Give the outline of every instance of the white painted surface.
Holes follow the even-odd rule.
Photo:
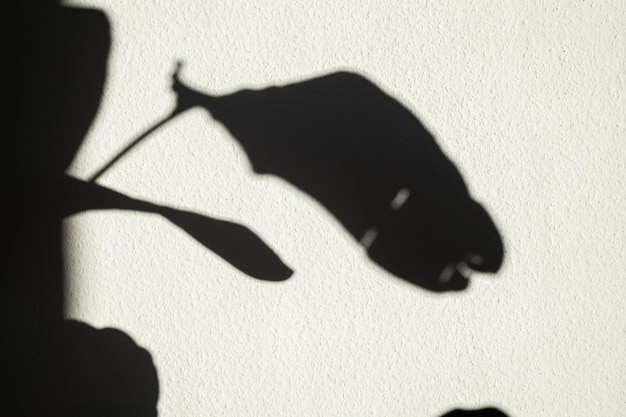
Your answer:
[[[462,172],[476,198],[486,206],[503,233],[507,250],[504,268],[494,277],[478,276],[466,293],[436,296],[396,279],[370,262],[359,247],[315,201],[277,178],[254,176],[244,153],[221,126],[199,111],[193,111],[158,132],[101,178],[100,183],[135,196],[241,222],[257,232],[297,272],[285,283],[258,282],[242,274],[157,216],[119,212],[87,212],[66,220],[69,282],[67,315],[97,326],[113,326],[126,332],[152,353],[160,377],[160,416],[436,416],[457,406],[497,405],[512,416],[620,416],[626,408],[626,288],[626,193],[626,4],[622,1],[527,1],[523,2],[355,1],[101,1],[72,1],[75,5],[102,9],[111,20],[113,40],[107,88],[98,117],[70,172],[85,179],[143,129],[174,106],[168,80],[176,59],[185,59],[184,79],[210,93],[300,80],[339,69],[349,69],[368,76],[419,116]]]

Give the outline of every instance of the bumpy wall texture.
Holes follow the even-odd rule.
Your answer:
[[[504,262],[495,274],[473,272],[467,290],[437,292],[398,278],[397,273],[365,252],[379,232],[350,222],[351,217],[329,209],[315,179],[261,174],[252,157],[257,127],[292,122],[295,112],[269,100],[233,128],[199,107],[181,114],[149,135],[97,179],[98,184],[159,206],[152,211],[85,211],[67,217],[64,223],[66,264],[65,316],[97,328],[110,327],[123,331],[150,354],[157,370],[159,416],[438,416],[454,408],[494,406],[515,417],[618,416],[624,412],[626,383],[626,255],[626,6],[623,1],[392,1],[141,1],[71,1],[74,7],[99,9],[107,15],[111,37],[105,86],[97,115],[67,173],[84,181],[177,104],[171,81],[176,61],[184,61],[179,80],[207,95],[295,84],[341,71],[357,74],[371,81],[420,120],[464,180],[468,192],[489,214],[503,241]],[[284,281],[257,280],[225,259],[239,247],[237,241],[225,257],[183,231],[201,226],[169,208],[227,221],[211,227],[243,226],[237,233],[256,235],[279,257],[256,269],[284,263]],[[419,200],[400,185],[387,202],[395,206]],[[365,149],[356,141],[342,147],[342,158],[363,157]],[[333,190],[333,198],[346,197],[363,183],[337,178],[354,186]],[[426,222],[418,226],[451,239],[444,224]],[[380,156],[386,158],[396,137],[380,137]],[[453,270],[440,270],[442,281],[459,278]],[[423,198],[453,199],[432,189]],[[358,193],[379,192],[376,184],[366,185]],[[449,247],[441,240],[418,248]],[[318,165],[317,177],[333,184]],[[376,161],[376,153],[369,148],[366,157]],[[329,146],[326,135],[318,146]]]

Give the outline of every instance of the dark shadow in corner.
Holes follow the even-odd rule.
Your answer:
[[[135,343],[131,338],[120,330],[111,328],[97,329],[80,322],[69,320],[63,322],[58,344],[50,345],[47,353],[51,356],[44,365],[50,367],[43,372],[43,378],[52,377],[46,385],[46,394],[50,399],[37,407],[43,416],[47,410],[52,410],[59,415],[70,417],[103,416],[156,417],[159,388],[157,372],[149,352]]]
[[[208,95],[186,85],[179,78],[180,63],[175,74],[173,88],[179,98],[173,115],[197,106],[203,108],[226,127],[247,153],[255,172],[281,177],[316,199],[334,215],[355,239],[365,247],[370,258],[393,274],[426,289],[436,292],[462,290],[469,285],[466,269],[494,273],[501,267],[504,252],[502,240],[496,226],[484,208],[470,196],[460,173],[439,147],[432,136],[411,112],[367,79],[355,73],[339,72],[301,82],[258,90],[244,90],[223,96]]]

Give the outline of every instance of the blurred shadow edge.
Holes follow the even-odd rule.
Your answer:
[[[149,351],[137,346],[129,336],[116,329],[97,330],[83,323],[64,320],[62,225],[64,202],[59,191],[63,183],[64,172],[78,149],[97,111],[104,83],[110,39],[108,18],[101,11],[66,8],[54,0],[26,1],[4,5],[2,19],[7,35],[4,40],[9,85],[3,108],[9,127],[7,151],[2,153],[4,212],[9,244],[3,250],[3,275],[0,292],[2,335],[0,369],[2,389],[1,410],[17,416],[55,416],[114,415],[155,416],[158,396],[158,379]]]
[[[448,412],[440,417],[509,417],[505,413],[498,409],[494,407],[489,407],[485,408],[471,410],[467,409],[456,409]]]

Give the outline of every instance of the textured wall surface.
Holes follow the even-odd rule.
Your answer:
[[[120,328],[151,353],[160,378],[160,416],[435,416],[458,406],[495,405],[515,417],[623,416],[626,385],[626,216],[626,4],[622,1],[555,1],[493,2],[281,0],[218,1],[88,1],[71,1],[71,5],[103,9],[111,23],[113,40],[106,91],[96,120],[69,172],[86,179],[148,125],[174,107],[169,78],[176,60],[184,59],[183,79],[205,92],[224,92],[296,81],[342,69],[363,73],[419,116],[461,171],[473,195],[486,206],[502,233],[507,250],[504,266],[495,276],[476,274],[468,291],[439,296],[399,280],[372,263],[336,220],[314,200],[279,178],[253,174],[246,156],[224,128],[200,110],[193,110],[162,128],[100,178],[99,183],[137,197],[244,224],[261,236],[296,272],[288,281],[275,283],[252,280],[158,216],[118,211],[91,211],[66,219],[67,315],[95,326]]]

